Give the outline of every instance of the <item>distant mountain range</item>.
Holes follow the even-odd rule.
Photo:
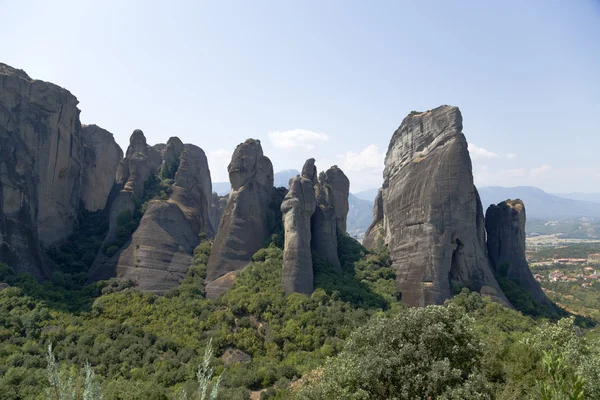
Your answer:
[[[526,186],[514,187],[506,187],[490,186],[478,188],[485,213],[485,211],[489,205],[496,204],[505,200],[519,198],[525,202],[528,219],[562,220],[580,217],[591,217],[600,218],[600,193],[574,193],[554,194],[548,193],[539,188]],[[349,195],[348,231],[352,236],[361,237],[372,221],[372,214],[373,202],[379,189],[374,188],[365,190]],[[290,179],[301,173],[293,168],[278,172],[274,176],[274,187],[287,187]],[[215,182],[212,189],[220,195],[228,194],[230,190],[230,182]]]
[[[600,202],[596,203],[594,202],[562,197],[548,193],[536,187],[529,187],[525,186],[517,187],[481,187],[479,190],[484,210],[491,204],[496,204],[507,199],[513,199],[520,198],[525,204],[528,218],[549,219],[556,219],[556,220],[580,217],[600,217]]]

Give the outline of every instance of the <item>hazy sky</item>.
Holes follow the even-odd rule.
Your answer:
[[[552,192],[582,191],[600,192],[600,0],[458,1],[256,1],[46,1],[0,0],[0,61],[25,70],[31,77],[50,81],[67,88],[79,98],[82,123],[95,123],[112,132],[125,151],[132,130],[142,128],[150,144],[166,141],[171,135],[200,146],[208,154],[213,181],[227,181],[226,167],[235,146],[249,137],[260,139],[276,170],[300,168],[306,158],[315,157],[320,170],[336,163],[349,175],[353,192],[380,185],[383,160],[391,136],[406,114],[448,104],[461,107],[477,185],[535,185]]]

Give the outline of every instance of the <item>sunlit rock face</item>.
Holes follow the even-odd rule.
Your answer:
[[[235,274],[251,262],[253,254],[264,245],[272,230],[273,212],[270,208],[273,194],[273,169],[271,161],[264,154],[259,140],[249,139],[235,148],[228,170],[231,189],[226,206],[222,213],[207,268],[206,291],[208,297],[215,298],[225,291],[233,284]]]
[[[404,120],[392,138],[386,155],[382,193],[385,239],[389,249],[404,303],[413,306],[422,306],[442,303],[451,296],[453,287],[465,286],[488,295],[500,302],[509,304],[496,281],[486,253],[483,211],[479,197],[473,182],[472,167],[465,137],[462,132],[462,117],[458,107],[442,106],[426,112],[412,112]]]
[[[192,261],[194,248],[199,244],[199,234],[203,232],[209,235],[213,232],[209,219],[210,202],[212,197],[212,187],[207,158],[203,150],[195,145],[183,144],[179,138],[171,137],[165,146],[148,146],[141,130],[137,130],[132,134],[126,158],[121,162],[117,177],[117,181],[122,188],[111,205],[109,234],[104,242],[110,243],[119,232],[118,217],[124,212],[134,213],[135,202],[146,194],[146,183],[151,176],[158,174],[172,183],[167,199],[156,199],[149,202],[139,225],[129,240],[114,254],[109,256],[101,251],[94,262],[91,280],[106,279],[113,277],[133,280],[138,290],[149,292],[163,293],[176,286],[182,281]]]
[[[315,194],[313,181],[307,173],[304,177],[298,176],[290,180],[289,190],[281,205],[285,235],[283,269],[282,286],[287,295],[294,292],[308,294],[312,293],[314,277],[311,247],[311,218],[315,212],[317,203]]]

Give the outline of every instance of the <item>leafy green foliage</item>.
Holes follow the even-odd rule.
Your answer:
[[[366,399],[429,399],[490,399],[492,393],[480,371],[480,360],[483,353],[481,346],[474,333],[473,322],[458,306],[451,305],[447,307],[437,306],[408,309],[393,318],[376,317],[350,337],[341,353],[326,364],[321,371],[321,375],[315,382],[304,387],[298,394],[298,399]]]

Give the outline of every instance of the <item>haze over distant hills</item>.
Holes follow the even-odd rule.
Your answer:
[[[525,203],[528,219],[558,220],[581,217],[593,217],[600,218],[600,193],[580,193],[550,194],[539,188],[526,186],[510,187],[489,186],[478,188],[484,209],[493,204],[497,204],[507,199],[513,199],[520,198]],[[373,201],[377,193],[378,188],[372,188],[349,195],[348,233],[356,237],[362,237],[362,233],[367,229],[371,222]],[[291,169],[278,172],[274,176],[275,187],[283,186],[287,188],[289,180],[301,172]],[[229,193],[230,187],[229,182],[215,182],[212,189],[221,195]]]
[[[569,199],[589,202],[600,203],[600,193],[589,193],[573,192],[571,193],[555,193],[555,195],[564,198]]]
[[[513,199],[520,198],[525,204],[528,218],[551,219],[565,219],[579,217],[600,217],[600,203],[595,202],[571,199],[548,193],[539,188],[535,187],[522,186],[518,187],[501,187],[491,186],[478,188],[482,202],[484,210],[491,204],[496,204],[507,199]]]

